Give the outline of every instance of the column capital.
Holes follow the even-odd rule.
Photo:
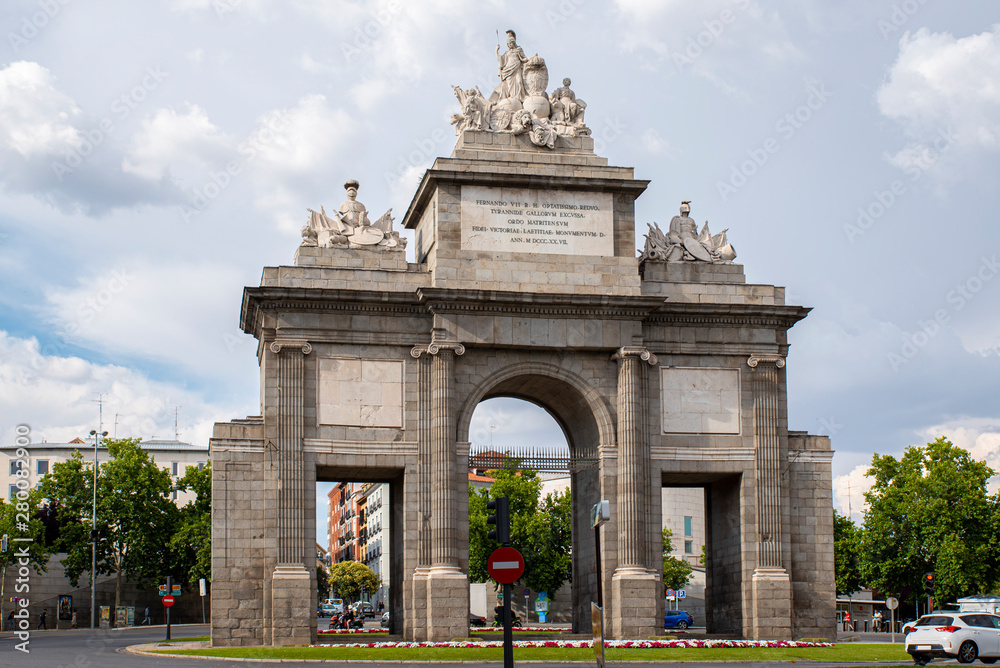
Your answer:
[[[641,360],[646,362],[652,366],[658,365],[658,358],[646,348],[641,346],[624,346],[616,351],[611,358],[614,361],[622,360],[628,357],[637,357]]]
[[[283,348],[300,348],[303,355],[307,355],[311,353],[312,347],[310,343],[303,339],[276,339],[270,343],[269,348],[273,354],[279,354]]]
[[[424,345],[418,345],[413,347],[410,352],[411,357],[418,358],[423,354],[427,354],[432,356],[436,355],[442,350],[446,349],[453,350],[455,354],[459,356],[464,354],[465,350],[464,345],[458,342],[444,341],[439,341]]]
[[[785,365],[785,358],[779,355],[765,355],[751,354],[746,363],[754,370],[761,362],[774,364],[776,368],[783,368]]]

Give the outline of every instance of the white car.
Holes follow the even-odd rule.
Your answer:
[[[994,664],[1000,657],[1000,616],[984,613],[936,613],[919,618],[905,637],[905,648],[917,665],[925,665],[933,658],[957,659],[961,663],[971,663],[977,659],[986,664]]]

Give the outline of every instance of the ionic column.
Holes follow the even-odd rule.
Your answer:
[[[427,568],[431,563],[431,516],[432,456],[432,356],[427,354],[427,346],[416,346],[409,352],[418,362],[418,465],[417,478],[418,482],[417,497],[417,568]]]
[[[611,358],[618,361],[617,415],[618,463],[618,500],[617,507],[619,568],[646,568],[646,540],[645,531],[646,499],[649,492],[649,481],[648,476],[650,452],[648,440],[645,436],[646,414],[645,408],[648,392],[646,365],[655,365],[658,359],[643,347],[623,347]]]
[[[753,377],[756,496],[758,527],[758,568],[782,568],[781,548],[782,544],[781,514],[780,447],[778,432],[779,422],[779,370],[786,364],[781,356],[762,356],[752,355],[748,361]]]
[[[280,482],[278,492],[278,564],[303,564],[305,538],[305,515],[303,511],[305,498],[303,466],[304,406],[303,386],[304,358],[312,349],[308,342],[300,340],[277,339],[270,344],[270,349],[277,357],[277,389],[278,393],[277,432],[277,457]]]

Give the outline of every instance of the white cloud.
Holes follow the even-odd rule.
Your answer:
[[[1000,149],[1000,23],[991,30],[962,38],[956,38],[949,33],[934,33],[924,28],[901,38],[899,54],[876,97],[880,112],[898,123],[915,142],[892,157],[891,162],[903,168],[913,166],[917,157],[940,150],[943,137],[949,137],[962,149],[994,151]]]
[[[70,97],[55,88],[55,78],[48,69],[34,62],[18,61],[0,70],[0,149],[14,151],[24,158],[58,154],[80,145],[80,133],[73,123],[79,117],[80,111]]]
[[[868,463],[857,466],[848,473],[843,475],[834,477],[832,483],[835,508],[843,515],[849,515],[856,523],[860,523],[866,506],[864,495],[871,487],[872,481],[864,475],[870,467]]]
[[[232,155],[231,142],[209,119],[205,111],[195,105],[189,105],[187,113],[179,113],[173,109],[160,109],[142,121],[142,129],[132,137],[131,145],[122,162],[122,170],[150,180],[159,180],[173,170],[182,170],[186,167],[198,174],[202,174],[207,166],[224,160]]]
[[[207,445],[214,422],[238,414],[234,407],[213,405],[197,394],[170,383],[154,381],[140,372],[117,365],[92,363],[79,358],[43,354],[36,339],[17,338],[0,329],[0,423],[4,429],[4,441],[12,440],[14,425],[25,424],[30,427],[32,441],[66,442],[86,435],[98,426],[98,395],[103,394],[104,429],[119,437],[172,438],[174,434],[174,408],[181,405],[178,423],[181,440]]]
[[[173,262],[136,257],[129,264],[82,276],[74,286],[53,286],[46,289],[45,315],[63,338],[70,343],[123,357],[132,357],[168,363],[195,376],[212,377],[244,369],[250,353],[231,339],[236,321],[231,305],[237,303],[242,277],[235,269],[210,262]]]
[[[269,176],[294,176],[322,170],[323,166],[335,160],[339,152],[354,130],[354,122],[348,114],[339,108],[330,108],[324,95],[311,95],[301,99],[295,107],[275,110],[261,119],[259,129],[245,142],[253,146],[256,158],[263,169],[269,172]]]

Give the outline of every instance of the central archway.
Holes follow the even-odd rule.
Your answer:
[[[562,430],[570,453],[570,460],[597,460],[602,445],[613,446],[616,440],[612,409],[596,390],[577,375],[553,364],[534,362],[523,362],[504,367],[489,375],[461,403],[457,428],[458,441],[465,444],[467,457],[473,415],[480,402],[493,398],[508,397],[523,400],[541,407],[555,420]],[[581,632],[590,625],[589,601],[597,601],[596,553],[589,518],[590,508],[602,498],[607,498],[601,484],[600,470],[597,466],[581,470],[571,465],[570,484],[572,503],[572,541],[573,561],[571,589],[574,631]],[[609,583],[605,581],[605,593]]]

